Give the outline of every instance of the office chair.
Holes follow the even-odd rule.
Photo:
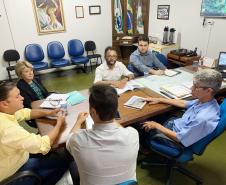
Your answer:
[[[30,44],[25,47],[25,56],[26,60],[32,64],[35,71],[38,71],[43,70],[48,68],[48,63],[44,61],[43,62],[44,57],[44,53],[42,47],[38,44]]]
[[[169,174],[168,179],[166,185],[174,184],[172,182],[172,180],[173,174],[175,170],[192,179],[196,182],[197,185],[201,185],[203,184],[203,180],[199,177],[186,169],[181,164],[186,163],[192,160],[193,160],[193,155],[202,155],[205,149],[208,145],[211,142],[221,134],[223,133],[226,128],[226,98],[221,105],[220,108],[220,116],[221,114],[220,120],[217,126],[214,131],[202,139],[200,140],[188,147],[185,147],[173,141],[165,136],[163,137],[160,135],[153,136],[153,137],[150,141],[149,145],[152,151],[153,151],[159,154],[167,159],[165,163],[158,163],[156,162],[150,163],[143,161],[141,163],[141,167],[143,168],[146,166],[165,166],[169,167]]]
[[[73,40],[68,41],[68,51],[69,55],[71,58],[71,63],[75,65],[78,65],[83,64],[83,67],[82,69],[85,73],[87,69],[87,63],[89,62],[89,58],[84,56],[83,57],[84,52],[84,48],[82,43],[81,41],[77,39],[73,39]]]
[[[66,66],[70,64],[69,60],[63,58],[65,55],[65,51],[63,46],[60,42],[56,41],[51,41],[53,42],[48,43],[47,47],[47,51],[49,59],[51,59],[51,63],[50,61],[52,67],[57,68]]]
[[[118,184],[116,185],[137,185],[139,184],[135,181],[133,180],[129,180]]]
[[[137,70],[133,65],[129,63],[127,67],[127,69],[133,73],[135,77],[144,76],[144,73]]]
[[[101,54],[97,54],[95,53],[96,47],[96,45],[94,41],[86,41],[85,44],[85,49],[87,53],[87,56],[89,59],[91,70],[92,72],[92,59],[95,59],[96,63],[96,68],[98,64],[98,60],[100,57],[100,62],[102,65],[102,61]],[[89,54],[90,53],[92,54]]]
[[[156,53],[156,55],[155,55],[161,63],[165,65],[167,68],[169,66],[169,62],[166,57],[166,56],[160,53]]]
[[[13,50],[14,49],[10,50],[6,50],[3,55],[4,60],[7,62],[8,62],[8,67],[6,67],[6,69],[8,73],[9,80],[12,80],[10,72],[15,70],[15,63],[12,67],[11,64],[11,62],[17,63],[17,62],[20,58],[20,56],[17,50]]]
[[[20,171],[22,172],[18,172],[11,176],[7,178],[0,182],[0,185],[9,185],[13,184],[22,185],[41,185],[41,179],[38,175],[31,171]]]

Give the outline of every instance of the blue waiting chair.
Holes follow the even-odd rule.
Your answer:
[[[141,162],[141,167],[143,168],[146,166],[165,166],[169,167],[169,176],[166,184],[169,185],[171,184],[173,173],[176,170],[181,173],[189,177],[195,181],[197,185],[201,185],[203,184],[203,180],[199,177],[186,169],[181,164],[186,163],[192,160],[194,155],[202,155],[205,149],[211,141],[212,141],[216,138],[221,134],[223,133],[226,128],[226,98],[221,105],[220,108],[220,113],[221,117],[219,122],[215,130],[211,133],[202,139],[192,145],[188,147],[184,147],[181,145],[171,140],[165,136],[163,137],[160,135],[153,136],[149,144],[151,150],[163,156],[167,159],[167,163],[159,163],[155,162],[151,163],[145,162]]]
[[[87,63],[89,62],[89,58],[84,56],[83,57],[84,52],[84,48],[82,43],[81,41],[77,39],[73,39],[68,42],[68,51],[69,55],[71,58],[71,63],[75,65],[78,65],[83,64],[84,66],[83,71],[85,72],[87,68]]]
[[[44,53],[42,47],[38,44],[30,44],[25,47],[25,56],[26,60],[32,64],[34,68],[34,70],[38,71],[40,70],[47,69],[48,67],[48,63],[44,61],[43,62],[44,57]]]
[[[53,42],[48,43],[47,47],[47,51],[49,59],[51,59],[51,66],[55,68],[63,67],[68,65],[70,64],[69,60],[63,58],[65,55],[65,51],[63,46],[60,42],[56,41],[51,41]]]

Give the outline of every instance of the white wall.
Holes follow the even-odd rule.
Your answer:
[[[21,0],[17,1],[13,0],[4,0],[9,22],[10,23],[15,47],[19,52],[22,60],[24,57],[24,49],[27,44],[32,43],[36,43],[40,44],[43,48],[47,61],[46,48],[48,42],[56,40],[62,42],[67,54],[67,42],[71,39],[80,39],[83,43],[87,40],[95,40],[97,47],[97,52],[103,54],[105,47],[112,44],[111,11],[111,5],[110,1],[92,0],[62,0],[63,4],[64,11],[64,15],[66,26],[66,32],[60,33],[42,35],[38,35],[35,20],[32,4],[32,0]],[[13,41],[9,31],[9,27],[7,23],[7,17],[4,10],[3,4],[3,0],[0,0],[0,10],[2,15],[0,18],[0,40],[1,38],[0,47],[1,54],[3,51],[14,47]],[[89,15],[89,5],[101,5],[101,15]],[[83,6],[84,10],[84,18],[80,19],[76,18],[75,10],[75,6]],[[0,69],[5,72],[0,74],[0,80],[8,78],[5,69],[5,65],[2,57],[0,63]]]
[[[203,17],[200,17],[201,0],[150,0],[150,6],[149,29],[149,35],[154,36],[160,37],[161,40],[163,36],[163,30],[165,26],[176,29],[175,38],[180,31],[181,35],[181,48],[193,49],[198,46],[198,51],[202,50],[202,55],[204,55],[215,58],[218,58],[219,52],[226,50],[226,38],[225,34],[226,28],[226,19],[213,19],[213,18],[206,20],[209,21],[214,20],[214,26],[207,25],[203,28]],[[169,20],[161,20],[157,19],[157,5],[170,5],[170,13]],[[209,45],[208,43],[209,38]]]

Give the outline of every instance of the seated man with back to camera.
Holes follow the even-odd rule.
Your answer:
[[[220,109],[218,104],[214,96],[220,88],[222,83],[222,75],[218,71],[211,69],[203,69],[203,70],[196,72],[193,77],[192,96],[195,100],[188,101],[184,100],[177,99],[155,98],[145,98],[150,104],[163,103],[172,105],[183,108],[187,108],[186,112],[182,116],[181,118],[174,119],[170,119],[166,122],[164,126],[158,123],[153,121],[149,121],[144,123],[143,127],[145,131],[149,131],[155,129],[159,132],[162,133],[171,139],[179,143],[181,143],[186,147],[190,146],[214,131],[214,130],[218,124],[220,117]],[[148,140],[152,134],[151,133],[147,134]]]
[[[65,115],[57,109],[55,110],[32,109],[24,108],[23,110],[23,98],[20,94],[19,90],[13,82],[2,82],[0,85],[0,165],[0,181],[1,181],[14,174],[17,172],[30,170],[40,176],[43,184],[50,185],[54,185],[61,177],[64,173],[69,168],[70,158],[63,152],[49,152],[55,140],[60,133],[61,129],[65,122]],[[30,133],[18,124],[26,120],[39,118],[45,116],[55,116],[58,112],[57,122],[53,129],[47,135],[43,136],[37,135],[33,133]],[[34,155],[39,153],[44,155]],[[28,154],[35,154],[31,156]],[[27,183],[22,182],[23,185]]]
[[[137,75],[135,73],[135,76],[140,76],[139,74],[144,74],[144,73],[156,75],[163,75],[166,68],[158,59],[152,52],[153,51],[149,50],[149,40],[148,36],[144,35],[141,35],[138,39],[138,49],[131,54],[130,57],[129,61],[129,65],[131,65],[135,72],[136,70],[138,74]]]
[[[117,60],[117,54],[116,50],[112,47],[107,47],[105,50],[105,57],[106,63],[101,64],[100,66],[96,68],[95,77],[94,83],[108,84],[116,88],[123,88],[129,80],[133,79],[134,77],[133,73],[128,70],[124,64],[118,61]]]
[[[118,108],[118,98],[116,90],[111,86],[104,84],[97,84],[90,88],[89,105],[89,112],[94,122],[93,129],[81,129],[82,125],[87,117],[88,113],[80,113],[77,119],[76,123],[69,136],[66,145],[68,150],[74,158],[78,167],[80,178],[80,185],[101,185],[99,184],[107,185],[118,184],[125,181],[132,180],[136,181],[136,163],[139,145],[139,139],[137,131],[131,127],[127,127],[125,128],[116,122],[114,118]]]

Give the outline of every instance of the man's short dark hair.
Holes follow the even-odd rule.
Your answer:
[[[110,46],[109,46],[105,48],[105,58],[106,56],[108,51],[112,51],[112,50],[116,52],[117,53],[116,49],[114,47]]]
[[[138,39],[138,43],[141,41],[148,42],[149,44],[149,37],[145,35],[140,35]]]
[[[108,85],[102,84],[98,84],[93,86],[89,89],[90,93],[89,100],[90,107],[94,108],[96,111],[101,121],[109,121],[113,119],[114,119],[115,116],[118,108],[118,96],[116,90],[112,87]]]
[[[10,91],[15,87],[16,87],[16,84],[13,82],[2,81],[1,83],[0,81],[0,101],[3,101],[7,99]]]

